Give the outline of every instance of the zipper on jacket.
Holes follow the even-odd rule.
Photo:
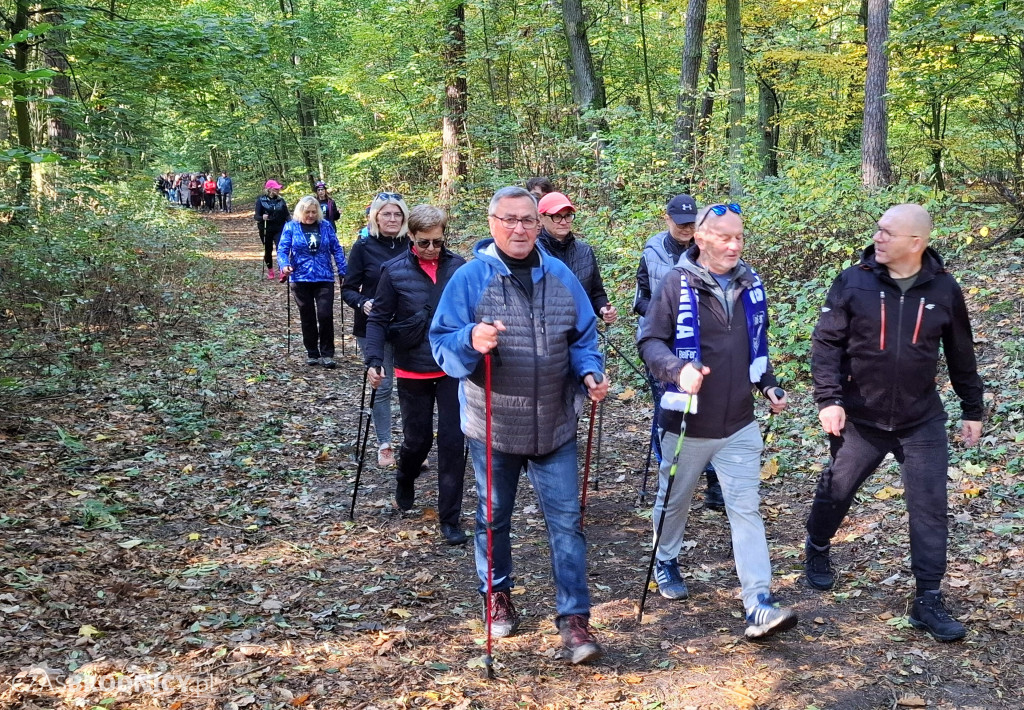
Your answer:
[[[920,300],[917,315],[915,327],[912,340],[912,344],[917,344],[918,337],[923,317],[923,313],[925,305],[925,299],[923,296]]]
[[[885,292],[880,290],[880,330],[879,349],[883,352],[885,349],[886,314],[885,301]]]

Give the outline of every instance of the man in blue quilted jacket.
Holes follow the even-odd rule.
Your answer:
[[[488,218],[492,238],[480,241],[474,249],[475,259],[456,271],[442,295],[429,332],[434,359],[448,375],[460,379],[461,424],[470,444],[479,501],[476,516],[475,558],[481,593],[486,592],[488,575],[492,575],[491,633],[499,638],[513,634],[520,621],[510,593],[514,585],[510,526],[520,474],[524,467],[535,490],[547,526],[556,596],[556,625],[573,664],[586,663],[601,656],[601,648],[589,629],[590,599],[586,576],[586,541],[581,527],[576,439],[577,419],[585,397],[599,402],[609,391],[597,342],[595,312],[581,284],[566,265],[536,247],[540,221],[535,199],[523,188],[509,187],[497,191],[490,202]],[[491,490],[493,547],[490,561],[487,548],[487,421],[490,415],[493,483]],[[486,412],[485,359],[488,354],[492,361],[491,410]]]

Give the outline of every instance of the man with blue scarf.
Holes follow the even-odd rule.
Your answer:
[[[754,389],[768,398],[773,413],[782,412],[789,404],[772,371],[767,346],[767,307],[764,287],[755,271],[740,258],[743,246],[743,224],[739,204],[711,204],[698,212],[693,244],[663,280],[651,302],[638,342],[642,357],[652,373],[666,386],[659,421],[663,458],[659,473],[659,489],[653,512],[656,527],[664,507],[665,517],[656,551],[656,579],[661,596],[671,599],[685,599],[689,594],[677,563],[696,482],[709,460],[717,469],[731,530],[733,551],[746,617],[748,638],[764,638],[796,626],[797,616],[792,610],[780,607],[770,591],[771,563],[761,514],[759,488],[763,442],[754,415]],[[674,461],[676,478],[666,505],[666,494]],[[685,416],[685,434],[681,448],[677,449]]]

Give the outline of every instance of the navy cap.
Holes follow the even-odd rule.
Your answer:
[[[696,221],[697,211],[697,206],[695,200],[689,195],[683,193],[672,198],[668,203],[666,209],[667,213],[674,223],[678,225],[691,224]]]

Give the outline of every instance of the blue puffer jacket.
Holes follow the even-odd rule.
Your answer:
[[[337,238],[334,228],[325,220],[319,221],[319,235],[320,243],[315,252],[311,251],[309,242],[298,221],[292,220],[285,225],[278,247],[278,263],[281,268],[291,266],[293,270],[290,276],[290,282],[332,282],[336,277],[330,261],[333,255],[338,277],[344,277],[346,272],[346,262],[344,252]]]
[[[603,372],[602,357],[597,346],[596,315],[582,286],[566,265],[540,249],[540,264],[533,269],[533,297],[529,299],[524,288],[501,260],[492,239],[485,239],[474,247],[475,259],[456,271],[444,291],[432,321],[429,335],[434,358],[447,375],[460,378],[461,427],[467,436],[483,442],[486,438],[484,375],[483,356],[472,347],[471,330],[486,317],[502,321],[507,330],[500,334],[497,354],[492,361],[492,432],[494,448],[505,453],[535,456],[547,455],[575,437],[578,413],[583,403],[585,374]]]

